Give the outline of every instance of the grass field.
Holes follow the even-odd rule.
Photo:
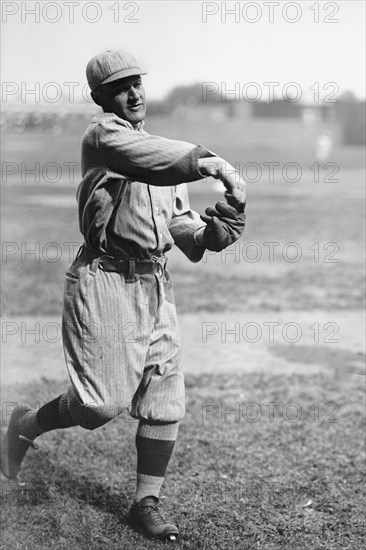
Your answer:
[[[361,548],[364,540],[364,396],[359,376],[344,376],[343,364],[311,376],[294,375],[286,379],[282,376],[243,375],[232,378],[221,375],[187,377],[187,409],[163,494],[164,509],[175,517],[182,533],[178,548],[194,550],[304,549],[351,550]],[[24,488],[8,483],[2,518],[2,548],[29,550],[62,549],[145,549],[165,547],[163,543],[145,541],[126,525],[126,514],[133,491],[135,456],[131,453],[136,425],[125,418],[92,433],[77,429],[43,435],[40,452],[30,452],[21,475]],[[10,399],[25,399],[31,403],[46,400],[50,393],[55,395],[63,389],[61,385],[45,380],[32,386],[14,388]],[[263,403],[279,403],[272,418]],[[243,389],[254,405],[246,409],[242,395]],[[235,410],[235,402],[240,415],[222,415],[222,410]],[[296,403],[302,414],[294,413],[293,405],[284,412],[288,403]],[[314,403],[320,404],[318,417]]]
[[[258,343],[268,355],[258,354],[258,371],[243,372],[230,360],[235,343],[228,344],[225,362],[218,356],[210,371],[187,374],[187,410],[163,492],[164,509],[175,518],[183,535],[176,547],[189,550],[356,550],[364,544],[365,469],[364,428],[364,349],[356,349],[351,338],[341,338],[338,344],[299,342]],[[291,320],[301,321],[305,315],[316,323],[321,312],[338,314],[340,334],[353,332],[347,324],[350,314],[362,324],[364,301],[364,170],[350,168],[352,155],[360,161],[364,152],[340,152],[338,182],[315,182],[308,170],[297,183],[289,183],[279,176],[272,182],[250,183],[246,235],[231,250],[232,254],[207,255],[202,263],[193,265],[177,250],[171,251],[169,263],[175,285],[177,308],[182,320],[215,313],[215,319],[254,313],[272,319],[286,312],[292,312]],[[92,433],[76,428],[47,434],[39,439],[40,451],[29,451],[20,480],[24,486],[2,480],[2,550],[102,550],[106,549],[139,550],[164,547],[163,543],[147,541],[126,526],[126,515],[133,489],[135,458],[133,449],[136,424],[122,418]],[[2,187],[2,237],[3,243],[2,320],[61,316],[63,278],[70,261],[71,243],[82,244],[76,221],[75,183],[33,184],[31,176],[26,184],[14,178]],[[4,430],[8,420],[7,412],[15,402],[42,403],[64,391],[64,383],[53,376],[51,363],[47,376],[37,378],[37,364],[28,365],[22,348],[24,368],[36,371],[31,382],[16,383],[5,379],[2,424]],[[65,162],[77,158],[79,136],[63,136],[60,143],[37,136],[24,142],[24,136],[12,136],[6,158]],[[200,212],[222,197],[208,182],[191,184],[191,207]],[[231,160],[227,142],[209,144],[209,136],[201,141]],[[276,369],[262,369],[261,356],[276,359]],[[203,363],[216,358],[197,347]],[[277,404],[272,418],[268,404]],[[239,409],[239,417],[224,411]],[[294,253],[302,256],[293,262]]]

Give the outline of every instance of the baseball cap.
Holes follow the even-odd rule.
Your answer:
[[[94,91],[98,86],[106,84],[119,79],[134,75],[139,75],[148,74],[139,65],[136,59],[129,52],[108,50],[105,52],[97,55],[88,62],[86,69],[86,75],[91,91]]]

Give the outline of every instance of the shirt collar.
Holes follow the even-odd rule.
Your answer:
[[[110,113],[104,112],[102,111],[93,117],[92,122],[99,122],[102,120],[106,120],[117,119],[118,123],[132,130],[134,130],[138,131],[142,130],[145,123],[146,122],[142,121],[134,126],[128,121],[125,120],[119,117],[114,113]]]

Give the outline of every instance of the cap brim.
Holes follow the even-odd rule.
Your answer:
[[[108,83],[134,75],[138,76],[139,75],[145,75],[148,73],[137,67],[135,68],[131,68],[120,71],[115,73],[104,80],[99,84],[101,85],[108,84]]]

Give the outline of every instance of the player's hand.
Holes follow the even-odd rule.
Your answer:
[[[245,204],[239,204],[239,210],[229,204],[223,202],[219,202],[213,207],[208,207],[205,211],[206,215],[201,215],[201,219],[207,224],[203,234],[202,244],[209,250],[218,252],[226,248],[236,241],[244,233],[245,223]],[[238,201],[234,197],[233,202]]]
[[[229,204],[241,212],[246,201],[246,183],[237,171],[225,160],[216,156],[214,157],[202,158],[198,159],[199,170],[203,176],[209,176],[221,180],[226,189],[225,196]]]
[[[246,186],[238,182],[235,187],[230,189],[230,191],[227,190],[224,195],[229,205],[233,207],[240,213],[244,212],[245,208],[246,200]]]

